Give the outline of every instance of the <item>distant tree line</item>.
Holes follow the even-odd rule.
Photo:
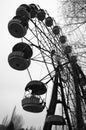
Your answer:
[[[17,114],[16,111],[16,106],[15,106],[12,113],[10,120],[9,121],[8,116],[4,117],[4,119],[3,119],[1,124],[0,125],[0,130],[42,130],[41,126],[38,127],[40,128],[36,128],[32,126],[29,128],[28,129],[29,125],[27,128],[23,128],[24,121],[22,116]],[[57,130],[57,125],[56,127],[55,125],[53,128],[53,130]],[[58,130],[62,130],[60,129],[58,129]]]

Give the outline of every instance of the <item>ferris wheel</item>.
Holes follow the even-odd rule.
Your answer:
[[[77,54],[75,53],[74,52],[72,47],[68,40],[66,35],[63,32],[61,28],[56,22],[54,18],[50,16],[46,10],[42,9],[41,9],[39,5],[32,4],[26,5],[27,4],[22,4],[17,8],[16,12],[16,16],[15,16],[9,21],[8,26],[9,33],[13,36],[19,39],[20,37],[20,42],[14,45],[11,52],[8,57],[8,62],[11,67],[16,70],[21,71],[27,70],[30,78],[30,80],[27,84],[25,88],[24,97],[22,100],[22,106],[25,111],[36,113],[40,113],[41,112],[46,108],[47,112],[44,124],[43,130],[50,130],[52,129],[52,125],[57,125],[60,129],[65,130],[77,130],[77,128],[79,128],[78,130],[81,130],[82,125],[84,130],[85,124],[84,126],[84,121],[86,109],[86,98],[85,94],[86,92],[85,88],[86,82],[86,77],[77,61]],[[51,83],[52,87],[53,85],[52,90],[52,94],[51,94],[49,106],[47,106],[47,100],[46,96]],[[61,114],[57,115],[55,112],[56,108],[60,103],[61,107]],[[33,65],[34,69],[33,74],[31,73],[30,68],[31,64]],[[40,75],[39,79],[34,79],[34,74],[38,76],[40,73]],[[43,72],[39,73],[40,70]],[[44,99],[42,98],[45,97]]]

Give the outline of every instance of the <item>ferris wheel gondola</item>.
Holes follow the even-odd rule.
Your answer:
[[[46,92],[46,88],[44,84],[45,83],[43,83],[39,81],[38,81],[34,80],[36,81],[31,81],[26,85],[25,90],[25,95],[23,99],[22,100],[22,105],[23,109],[29,112],[34,112],[35,113],[42,112],[43,111],[45,107],[45,103],[40,96],[41,95],[45,94]],[[27,91],[27,95],[26,93]]]
[[[30,64],[31,60],[30,60],[33,53],[31,47],[27,44],[23,42],[19,42],[21,43],[17,43],[12,49],[12,53],[9,54],[8,59],[9,65],[13,68],[17,70],[24,70],[28,68]]]
[[[17,16],[13,17],[14,18],[10,21],[9,21],[8,25],[8,29],[11,35],[12,35],[17,38],[20,38],[25,36],[27,32],[28,26],[28,19],[27,19],[24,17],[18,16]]]
[[[34,80],[32,81],[31,81],[26,85],[25,90],[25,91],[30,90],[32,90],[32,93],[37,95],[41,95],[46,93],[47,90],[45,84],[40,81]]]
[[[53,19],[51,17],[47,17],[45,20],[45,22],[46,26],[51,27],[53,24]]]
[[[47,123],[55,125],[66,125],[65,119],[61,116],[59,115],[51,115],[47,117],[46,122]]]
[[[23,4],[19,6],[16,11],[16,15],[19,16],[25,16],[29,18],[34,18],[36,16],[38,9],[36,5],[35,4],[25,5],[27,4]]]

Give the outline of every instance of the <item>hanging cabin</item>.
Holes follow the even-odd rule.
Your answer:
[[[64,120],[63,116],[57,115],[50,115],[46,118],[45,122],[46,120],[46,124],[47,123],[54,125],[66,125],[65,118]]]
[[[23,4],[19,6],[16,11],[16,15],[19,16],[25,16],[29,18],[27,19],[31,18],[35,18],[38,10],[37,6],[35,4],[31,4],[27,5],[25,4]]]
[[[44,10],[43,9],[39,9],[37,12],[37,15],[36,16],[39,21],[43,21],[45,18],[46,14]]]
[[[47,17],[46,19],[45,17],[45,23],[47,27],[51,27],[53,24],[53,19],[51,17]]]
[[[19,70],[24,70],[28,68],[31,62],[31,58],[33,53],[31,48],[28,44],[21,42],[17,44],[12,48],[12,53],[9,54],[8,58],[8,62],[10,66],[14,69]]]
[[[9,20],[8,27],[9,33],[13,36],[17,38],[21,38],[25,36],[27,32],[28,28],[28,19],[26,17],[17,16],[13,17],[13,18],[10,22]]]
[[[31,112],[38,113],[43,111],[45,107],[45,102],[42,100],[40,95],[41,95],[46,93],[46,86],[44,85],[45,84],[40,81],[34,80],[35,81],[31,81],[26,85],[25,90],[25,95],[23,99],[22,100],[22,105],[23,109],[29,112]],[[26,96],[26,91],[28,93]]]

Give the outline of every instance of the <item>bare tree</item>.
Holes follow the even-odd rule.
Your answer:
[[[18,130],[22,128],[23,126],[23,117],[20,115],[16,114],[16,105],[13,110],[13,112],[11,118],[11,122],[13,122],[15,130]]]
[[[86,23],[86,0],[63,0],[62,3],[62,9],[63,15],[65,19],[65,20],[67,23],[67,25],[75,25],[76,26],[77,24],[78,27]]]
[[[16,105],[13,110],[12,115],[10,120],[9,120],[7,115],[2,121],[2,125],[5,126],[6,130],[19,130],[23,128],[23,117],[20,115],[16,114]]]

